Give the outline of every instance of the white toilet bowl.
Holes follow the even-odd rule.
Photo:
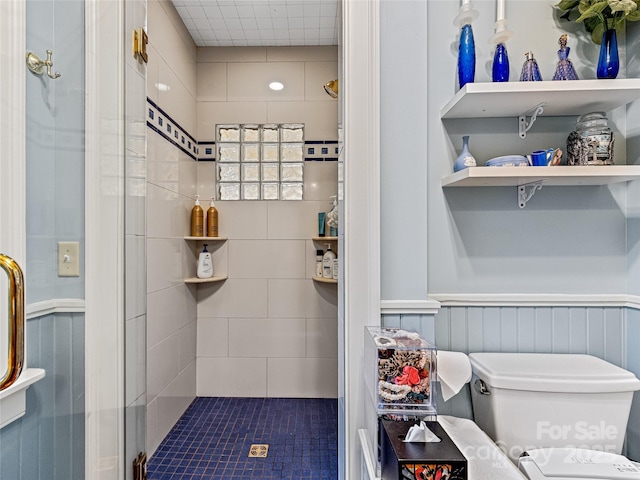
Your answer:
[[[632,373],[593,356],[565,354],[483,353],[469,354],[473,372],[471,383],[472,401],[475,421],[517,465],[520,454],[541,449],[562,448],[591,450],[619,455],[622,449],[634,390],[640,390],[640,382]],[[536,459],[543,459],[550,452],[543,450],[523,463],[531,467],[532,475],[538,472],[533,467],[539,468]],[[568,462],[562,471],[572,472],[572,467],[581,468],[581,462]],[[564,477],[582,478],[579,472]],[[590,477],[595,478],[640,478],[640,477]],[[571,458],[570,450],[564,450],[565,457]],[[547,467],[547,472],[558,472]],[[531,476],[528,478],[553,478]]]

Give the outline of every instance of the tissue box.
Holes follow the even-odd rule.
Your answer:
[[[443,429],[438,422],[426,422],[427,427],[440,438],[441,442],[419,443],[407,442],[403,441],[408,431],[416,422],[381,420],[381,468],[382,480],[416,480],[445,478],[459,480],[467,480],[467,460]]]
[[[396,328],[366,327],[365,342],[365,383],[376,409],[377,415],[426,416],[436,416],[436,347],[422,338],[416,333]]]

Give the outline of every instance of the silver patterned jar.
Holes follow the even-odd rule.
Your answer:
[[[567,161],[568,165],[613,165],[613,156],[614,134],[608,126],[608,122],[605,112],[593,112],[580,116],[577,121],[576,131],[571,133],[567,141]]]

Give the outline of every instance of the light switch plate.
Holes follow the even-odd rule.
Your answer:
[[[76,277],[80,275],[79,256],[79,242],[58,242],[58,276],[74,276]]]

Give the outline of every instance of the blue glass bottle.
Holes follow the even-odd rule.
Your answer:
[[[476,60],[474,36],[471,24],[465,24],[461,30],[458,54],[458,76],[460,89],[467,83],[473,83],[475,75],[475,66]]]
[[[496,45],[496,48],[492,68],[492,78],[493,82],[509,82],[509,62],[506,47],[504,43],[500,43]]]
[[[614,29],[608,29],[603,32],[597,68],[597,78],[602,79],[615,79],[619,71],[619,61],[616,30]]]

